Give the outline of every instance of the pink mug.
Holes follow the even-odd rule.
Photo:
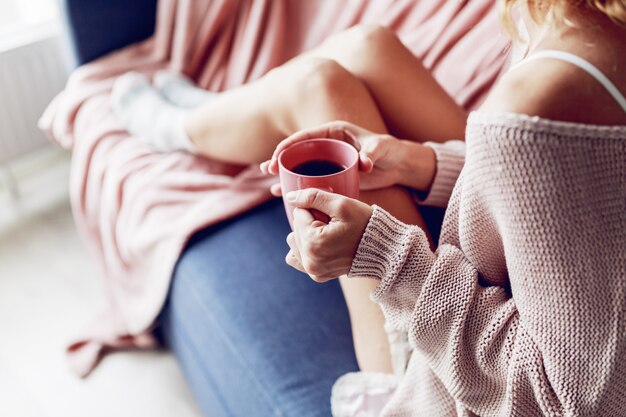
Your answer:
[[[359,158],[357,150],[352,146],[342,141],[331,139],[311,139],[294,144],[281,152],[278,158],[279,166],[279,174],[283,195],[291,191],[300,190],[308,188],[315,188],[357,199],[359,195]],[[290,225],[293,224],[293,207],[284,200],[285,208]],[[312,209],[312,213],[316,219],[326,222],[330,219],[324,214]]]

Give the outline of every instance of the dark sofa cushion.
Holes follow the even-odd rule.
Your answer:
[[[157,4],[157,0],[61,0],[60,4],[66,29],[66,39],[70,45],[74,65],[79,65],[95,59],[107,53],[147,38],[154,33]]]

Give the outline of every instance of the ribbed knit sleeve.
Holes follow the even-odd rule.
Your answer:
[[[425,197],[419,192],[414,193],[417,204],[439,207],[446,207],[463,166],[465,157],[465,142],[458,140],[452,140],[444,143],[426,142],[424,145],[433,149],[436,156],[436,173],[431,188]]]
[[[511,360],[534,360],[541,355],[527,333],[519,333],[519,317],[513,301],[503,288],[479,286],[477,271],[458,248],[448,245],[440,246],[436,254],[430,250],[427,238],[419,228],[404,224],[379,207],[376,207],[361,241],[348,276],[375,278],[381,281],[370,297],[382,307],[388,325],[408,332],[412,348],[420,349],[438,377],[455,400],[462,402],[466,407],[476,410],[479,415],[512,415],[507,394]],[[542,415],[540,410],[551,406],[541,399],[526,405],[527,416]],[[394,400],[400,410],[410,404],[410,399],[401,397]],[[485,403],[491,404],[489,409],[477,409]],[[530,377],[536,379],[542,377],[536,373]],[[407,410],[406,416],[416,415]]]
[[[475,115],[468,128],[468,155],[462,180],[451,201],[455,214],[447,217],[458,224],[443,225],[459,232],[448,232],[435,253],[430,251],[425,235],[416,227],[403,224],[376,206],[361,241],[348,276],[374,278],[381,281],[371,298],[380,305],[390,326],[408,331],[410,344],[425,357],[432,372],[454,401],[456,410],[483,416],[626,416],[626,182],[626,129],[595,129],[543,123],[527,118],[484,121]],[[409,388],[419,384],[411,368],[383,415],[412,416],[429,407],[428,403],[415,403],[416,393]],[[503,258],[499,263],[493,249],[501,244]],[[505,281],[497,274],[503,270]]]
[[[415,297],[420,293],[425,273],[430,270],[436,259],[429,246],[429,242],[424,233],[419,227],[406,225],[393,217],[383,209],[373,205],[374,211],[363,235],[348,276],[353,277],[380,279],[381,283],[372,297],[376,301],[382,301],[385,295],[389,296],[384,306],[389,324],[397,329],[407,331],[410,320],[410,313],[415,303]],[[389,291],[393,288],[401,288],[401,291]]]

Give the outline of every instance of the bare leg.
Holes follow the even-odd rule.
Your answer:
[[[190,112],[185,119],[185,128],[192,141],[202,154],[212,158],[240,164],[256,163],[266,159],[280,140],[297,130],[331,120],[347,120],[381,133],[384,130],[371,128],[370,120],[382,118],[387,128],[404,139],[441,141],[463,138],[467,115],[443,89],[391,31],[379,27],[356,27],[332,37],[319,47],[273,70],[257,81],[223,93],[205,105]]]
[[[374,101],[363,83],[334,61],[316,58],[293,61],[273,70],[257,81],[223,93],[203,106],[190,112],[185,119],[185,128],[191,140],[202,154],[211,158],[233,163],[246,164],[262,162],[270,157],[279,141],[298,130],[334,120],[346,120],[380,133],[386,132],[386,128]]]
[[[384,28],[358,26],[335,35],[318,47],[273,70],[254,83],[222,93],[214,100],[190,113],[186,120],[185,127],[190,137],[203,154],[215,158],[243,164],[262,161],[278,141],[298,129],[328,120],[347,119],[347,108],[341,105],[350,106],[351,110],[376,109],[390,131],[401,138],[419,141],[442,141],[463,138],[467,115],[442,88],[420,62],[399,40],[395,34]],[[358,91],[355,95],[354,82],[342,83],[347,78],[330,61],[338,63],[363,83],[370,94],[364,103],[359,102],[363,95]],[[251,159],[242,154],[242,148],[254,153]],[[371,110],[364,110],[358,119],[367,118]],[[325,105],[328,101],[332,104],[329,109]],[[358,120],[348,120],[358,124]]]
[[[442,142],[452,139],[463,139],[466,125],[467,113],[450,97],[418,59],[406,48],[391,30],[378,26],[357,26],[332,36],[319,47],[302,55],[333,59],[362,81],[373,96],[391,133],[401,138],[419,141],[433,141]]]

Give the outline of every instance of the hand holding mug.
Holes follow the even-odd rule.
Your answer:
[[[325,282],[348,273],[362,236],[372,214],[373,210],[370,206],[355,199],[311,188],[303,190],[290,192],[284,197],[294,208],[293,232],[289,234],[287,241],[290,247],[286,260],[289,265],[307,274],[317,282]],[[315,219],[309,210],[316,210],[326,214],[331,220],[327,223]]]
[[[326,138],[344,141],[356,148],[359,153],[359,167],[361,172],[360,185],[362,190],[385,188],[400,182],[401,175],[400,170],[403,154],[402,150],[403,142],[385,134],[377,134],[350,123],[341,121],[335,121],[313,128],[300,131],[290,136],[278,145],[271,159],[261,164],[261,169],[265,174],[279,174],[279,166],[278,159],[280,154],[286,149],[300,142],[316,138]],[[272,190],[274,195],[280,196],[280,187],[276,186]]]

